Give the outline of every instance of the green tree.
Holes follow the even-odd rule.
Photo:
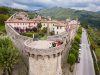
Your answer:
[[[44,33],[47,33],[47,28],[44,27],[41,31]]]
[[[37,28],[40,29],[42,27],[41,23],[38,23]]]
[[[71,65],[72,66],[74,63],[75,65],[76,58],[74,54],[70,53],[68,57],[68,62],[70,65],[70,71],[72,71]]]
[[[9,13],[9,9],[6,7],[0,7],[0,14],[8,14]]]
[[[3,24],[4,24],[4,23],[8,18],[10,16],[6,15],[0,14],[0,23]]]
[[[3,71],[2,75],[12,75],[13,70],[15,65],[18,61],[19,57],[19,52],[13,45],[10,39],[8,38],[0,38],[0,64],[2,68],[2,73]]]

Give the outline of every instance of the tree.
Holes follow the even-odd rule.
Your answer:
[[[31,29],[35,32],[37,32],[37,28],[35,27],[34,27]]]
[[[37,28],[40,29],[42,27],[41,23],[38,23]]]
[[[0,23],[3,24],[5,23],[3,22],[7,20],[9,16],[7,15],[0,14]]]
[[[43,33],[47,33],[47,27],[44,27],[42,30]]]
[[[84,21],[81,22],[82,27],[86,28],[87,30],[88,28],[88,22]]]
[[[68,57],[68,62],[70,65],[70,71],[72,71],[71,65],[72,66],[74,63],[75,65],[76,58],[74,54],[70,53]]]
[[[51,30],[50,35],[54,35],[55,34],[53,30],[52,32]]]
[[[0,38],[0,62],[2,69],[2,73],[3,71],[2,75],[12,75],[13,70],[15,65],[18,61],[19,57],[19,52],[13,45],[10,39],[8,38]]]

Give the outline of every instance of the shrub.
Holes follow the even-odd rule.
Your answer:
[[[71,53],[72,54],[69,54],[68,58],[68,62],[71,66],[75,63],[76,59],[75,55]]]
[[[52,32],[51,30],[50,35],[54,35],[55,34],[53,30]]]
[[[44,33],[47,33],[47,28],[43,28],[41,31]]]
[[[37,28],[40,29],[42,27],[41,23],[38,23]]]
[[[39,36],[42,37],[44,36],[44,33],[43,32],[39,32]]]
[[[35,33],[34,36],[34,38],[39,38],[39,34],[37,33]]]
[[[31,29],[35,32],[37,32],[37,28],[35,27]]]

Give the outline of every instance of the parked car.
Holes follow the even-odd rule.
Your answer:
[[[80,63],[80,57],[78,57],[77,62],[78,63]]]

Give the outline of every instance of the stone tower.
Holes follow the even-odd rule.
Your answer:
[[[29,41],[28,39],[25,43],[25,47],[26,45],[25,50],[26,52],[29,57],[29,75],[62,75],[61,62],[61,58],[62,52],[64,49],[64,44],[62,44],[56,47],[50,47],[50,44],[56,41],[44,40],[46,41],[39,40],[41,41],[35,41],[33,42],[31,38]]]

